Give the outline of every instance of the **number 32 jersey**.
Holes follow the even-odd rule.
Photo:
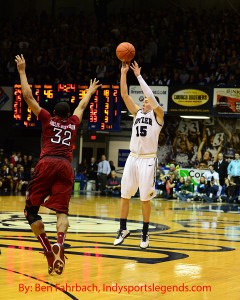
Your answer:
[[[42,123],[42,132],[41,147],[41,151],[40,158],[41,158],[47,155],[54,156],[60,156],[65,158],[71,162],[72,160],[72,153],[77,134],[77,130],[80,123],[79,118],[75,115],[72,116],[66,119],[56,116],[52,117],[49,112],[42,108],[38,117]]]
[[[158,143],[158,139],[162,126],[157,122],[156,117],[153,110],[152,110],[147,113],[143,113],[141,109],[137,113],[135,118],[133,122],[131,139],[130,142],[130,151],[134,153],[139,155],[146,154],[155,154],[157,151]]]

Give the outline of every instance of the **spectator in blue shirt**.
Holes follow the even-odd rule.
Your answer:
[[[98,182],[100,183],[100,187],[101,195],[105,195],[106,186],[107,180],[107,178],[111,171],[111,168],[108,160],[107,160],[105,155],[102,155],[101,158],[101,162],[99,162],[98,167],[97,173],[98,177]]]
[[[239,186],[240,186],[240,158],[239,160],[240,156],[239,153],[235,153],[235,159],[230,162],[227,169],[228,175],[233,177],[234,182]]]

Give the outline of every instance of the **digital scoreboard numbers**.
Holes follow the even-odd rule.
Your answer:
[[[38,122],[38,118],[34,115],[32,111],[23,100],[22,94],[21,85],[15,84],[14,87],[14,92],[13,113],[13,118],[16,125],[16,126],[23,127],[31,127],[33,128],[37,126]],[[36,85],[35,84],[36,88],[31,85],[30,86],[33,91],[33,95],[35,99],[39,102],[40,100],[40,85]]]
[[[96,131],[120,131],[121,109],[121,105],[119,85],[104,85],[97,90],[90,101],[89,108],[89,129]],[[72,113],[76,107],[86,94],[88,86],[86,85],[72,84],[34,84],[30,85],[34,97],[40,106],[52,113],[56,103],[63,101],[69,103]],[[21,85],[15,83],[14,88],[13,119],[16,127],[35,128],[39,128],[41,123],[24,101],[22,96]]]
[[[121,102],[119,85],[102,85],[102,88],[97,90],[93,98],[90,102],[90,108],[89,127],[91,130],[98,131],[120,131],[121,111]]]
[[[76,107],[79,102],[80,99],[77,96],[77,85],[75,84],[57,84],[54,97],[57,101],[57,102],[62,101],[68,102],[70,105]]]

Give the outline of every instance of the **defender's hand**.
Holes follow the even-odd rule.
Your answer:
[[[26,68],[26,63],[24,58],[22,54],[21,53],[21,57],[20,55],[15,56],[15,61],[17,65],[18,72],[20,73],[24,73]]]

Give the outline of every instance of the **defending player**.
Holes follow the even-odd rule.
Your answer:
[[[90,85],[88,90],[84,97],[79,103],[72,116],[70,116],[70,108],[68,103],[60,102],[55,106],[53,118],[49,112],[39,106],[39,104],[34,98],[26,77],[26,64],[23,55],[17,55],[15,59],[20,77],[22,92],[25,101],[34,113],[40,120],[42,124],[42,142],[40,159],[35,169],[32,180],[28,186],[26,196],[26,204],[24,214],[30,225],[32,230],[43,247],[48,263],[48,271],[50,275],[54,272],[59,275],[63,272],[65,264],[64,253],[64,241],[67,230],[69,226],[68,217],[68,210],[74,179],[74,174],[71,166],[73,145],[75,141],[78,127],[82,119],[83,113],[92,95],[96,92],[97,88],[101,86],[96,79],[90,81]],[[44,229],[44,224],[41,217],[38,213],[41,205],[55,211],[57,218],[57,242],[51,246]]]
[[[129,65],[125,63],[122,63],[120,84],[121,86],[121,95],[128,109],[134,116],[131,139],[130,142],[130,154],[127,159],[122,177],[121,190],[120,226],[117,236],[114,242],[114,246],[121,244],[130,233],[127,229],[126,223],[129,211],[129,202],[132,196],[134,196],[139,187],[140,197],[142,205],[143,222],[142,235],[140,245],[141,248],[147,248],[149,244],[149,238],[148,233],[151,209],[150,200],[156,195],[155,190],[155,172],[157,164],[157,158],[156,154],[158,145],[158,137],[163,125],[164,117],[164,112],[154,96],[153,92],[146,83],[140,74],[141,69],[135,60],[130,66],[138,80],[145,97],[143,104],[142,109],[134,103],[132,98],[128,95],[127,80],[127,73],[129,70]]]

